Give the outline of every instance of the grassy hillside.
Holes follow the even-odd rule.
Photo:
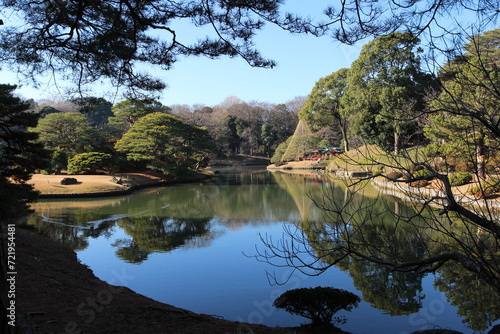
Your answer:
[[[339,170],[356,171],[370,171],[375,172],[381,170],[383,167],[386,171],[392,166],[399,166],[405,168],[409,168],[415,161],[425,161],[422,147],[414,147],[407,150],[399,156],[395,157],[390,153],[384,151],[375,145],[365,145],[355,149],[350,150],[344,154],[340,155],[329,160],[328,170],[333,171]]]

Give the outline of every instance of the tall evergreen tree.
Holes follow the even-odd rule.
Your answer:
[[[313,128],[319,128],[327,126],[335,129],[339,129],[342,135],[345,152],[349,151],[348,128],[349,109],[345,108],[343,98],[347,85],[348,69],[343,68],[321,79],[316,83],[308,97],[307,101],[299,114],[300,118],[312,123]]]
[[[499,49],[500,41],[500,28],[472,37],[465,47],[464,53],[451,60],[441,69],[440,76],[443,88],[441,93],[435,97],[432,106],[435,113],[429,117],[431,124],[425,128],[426,136],[435,142],[436,151],[441,155],[458,158],[475,166],[475,171],[481,179],[486,177],[485,165],[488,155],[493,154],[498,156],[498,149],[500,137],[500,118],[497,113],[500,99],[500,53]]]
[[[108,123],[108,118],[113,116],[112,108],[112,104],[103,98],[91,97],[82,97],[70,100],[74,103],[79,107],[79,111],[86,116],[88,124],[94,127],[101,128],[104,124]]]
[[[1,185],[0,198],[0,216],[3,222],[18,217],[27,212],[27,204],[35,199],[36,195],[31,186],[26,183],[35,170],[46,167],[48,155],[41,144],[37,142],[38,134],[27,131],[27,127],[33,127],[37,125],[38,119],[38,114],[26,111],[31,107],[13,94],[17,86],[9,85],[0,85],[0,181]]]
[[[346,91],[346,103],[351,113],[359,113],[356,126],[366,141],[379,145],[387,150],[393,149],[394,155],[398,155],[401,148],[403,139],[415,133],[415,118],[419,111],[423,110],[426,90],[434,85],[432,76],[424,72],[420,66],[421,61],[418,54],[421,50],[418,46],[420,40],[411,33],[394,33],[390,35],[380,37],[364,45],[359,57],[352,65],[348,77],[348,85]]]

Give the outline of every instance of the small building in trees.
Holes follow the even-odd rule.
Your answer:
[[[299,160],[314,161],[320,160],[324,160],[338,155],[344,153],[344,149],[337,147],[322,147],[318,148],[315,148],[311,150],[306,151],[303,157],[299,157]]]

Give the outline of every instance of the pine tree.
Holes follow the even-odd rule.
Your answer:
[[[46,167],[48,154],[43,148],[42,144],[36,142],[38,134],[27,131],[27,128],[36,126],[38,121],[38,115],[27,111],[30,106],[11,93],[17,88],[12,85],[0,85],[0,186],[2,190],[0,194],[0,214],[3,222],[14,219],[28,212],[27,204],[35,199],[36,195],[31,186],[26,183],[35,170]]]

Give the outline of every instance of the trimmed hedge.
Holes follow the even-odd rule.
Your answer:
[[[387,173],[386,177],[387,177],[394,180],[398,179],[403,177],[403,173],[398,171],[393,171],[388,173]]]

